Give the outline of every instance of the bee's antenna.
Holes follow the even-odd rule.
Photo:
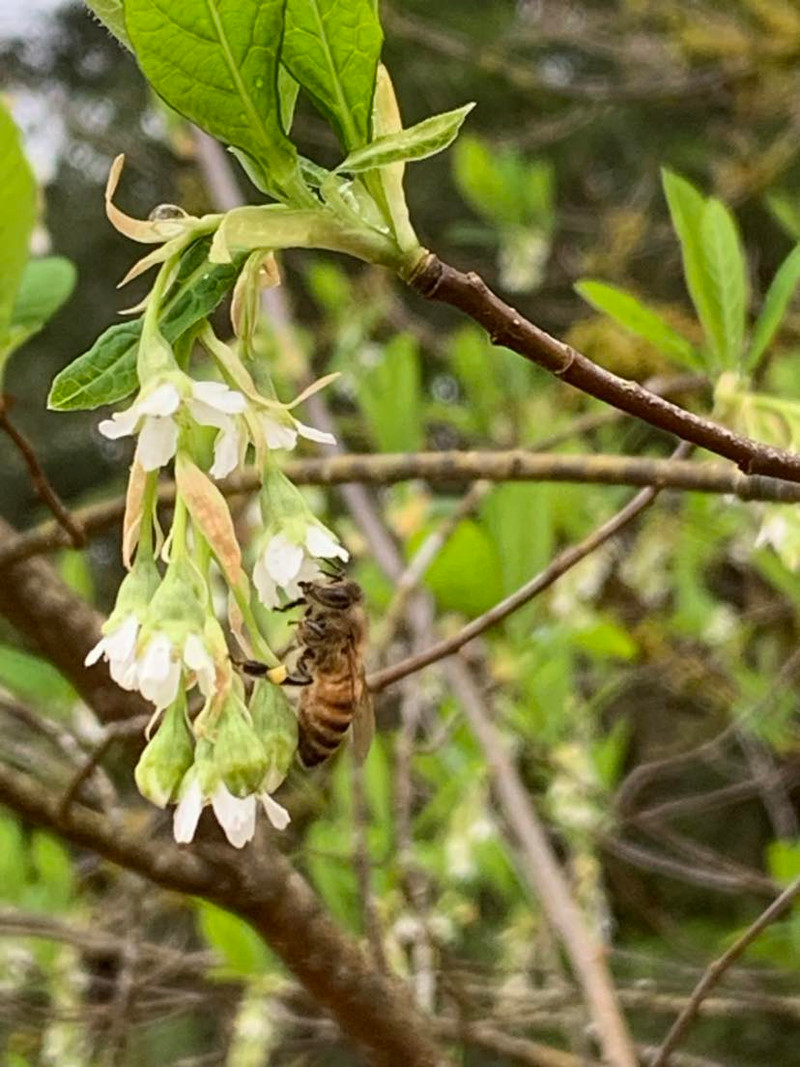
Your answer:
[[[337,561],[333,560],[322,560],[321,569],[327,577],[336,578],[342,578],[345,573],[345,569],[343,565]]]

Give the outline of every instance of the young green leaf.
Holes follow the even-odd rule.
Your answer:
[[[0,103],[0,250],[0,349],[3,344],[25,264],[28,257],[30,236],[36,219],[36,188],[34,178],[24,154],[19,133],[8,111]]]
[[[283,28],[285,0],[241,0],[227,4],[219,0],[125,0],[125,23],[142,69],[155,90],[175,109],[216,137],[247,152],[267,172],[276,195],[309,203],[312,196],[301,181],[296,151],[282,128],[278,90],[278,63]]]
[[[385,347],[379,361],[365,373],[360,376],[358,388],[358,399],[373,437],[382,451],[391,452],[417,451],[423,445],[423,431],[421,407],[421,377],[418,345],[410,334],[397,334]]]
[[[722,350],[723,364],[727,369],[737,366],[742,357],[748,299],[748,287],[747,266],[737,226],[731,214],[721,201],[711,197],[705,205],[701,221],[701,235],[709,279],[714,288],[714,304],[718,308],[723,344]]]
[[[138,388],[136,356],[141,328],[141,320],[113,325],[100,335],[89,350],[74,360],[55,377],[48,398],[48,406],[54,410],[92,409],[124,399]],[[240,260],[224,265],[209,265],[206,258],[209,241],[199,241],[187,251],[175,286],[176,294],[168,304],[161,322],[161,330],[168,343],[174,343],[198,322],[211,313],[233,284],[238,272]]]
[[[125,26],[124,11],[122,0],[85,0],[86,4],[98,19],[123,46],[132,51],[132,46]]]
[[[744,369],[749,372],[754,369],[774,337],[785,315],[787,308],[800,280],[800,243],[788,255],[776,273],[767,291],[762,310],[754,328],[751,343],[744,361]]]
[[[74,288],[77,276],[75,266],[64,257],[50,256],[29,261],[24,270],[11,318],[12,325],[22,327],[28,330],[37,330],[50,320],[70,297]]]
[[[689,340],[664,321],[658,314],[631,294],[609,284],[587,279],[576,283],[575,288],[579,295],[597,310],[603,312],[626,329],[651,343],[660,351],[693,370],[702,369],[701,357]]]
[[[370,140],[372,104],[376,74],[383,36],[373,0],[287,0],[285,30],[281,58],[291,73],[334,127],[344,148],[349,151],[364,145]]]
[[[704,330],[709,352],[718,365],[723,365],[726,345],[722,315],[716,296],[716,289],[710,278],[702,234],[702,219],[706,201],[700,192],[686,180],[665,169],[662,173],[663,186],[673,225],[681,246],[684,273],[688,290]]]
[[[424,159],[444,150],[454,141],[465,118],[475,105],[470,103],[460,108],[434,116],[398,133],[378,138],[371,143],[350,153],[336,170],[341,172],[358,173],[400,162]]]

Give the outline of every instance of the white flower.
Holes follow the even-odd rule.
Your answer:
[[[337,558],[347,562],[349,553],[322,524],[311,521],[304,528],[302,542],[293,541],[284,531],[274,534],[267,542],[254,567],[253,580],[262,603],[269,609],[279,605],[278,589],[282,589],[289,599],[295,599],[301,595],[300,583],[318,578],[323,573],[315,560]]]
[[[334,435],[304,424],[292,416],[288,410],[284,408],[279,412],[264,412],[261,416],[261,423],[267,445],[271,449],[282,449],[291,450],[296,446],[298,435],[306,439],[319,443],[333,445],[337,443]]]
[[[101,656],[107,660],[112,679],[123,688],[129,690],[135,688],[136,647],[140,624],[136,615],[131,612],[124,620],[102,637],[87,655],[84,661],[85,666],[92,666],[100,660]]]
[[[203,694],[207,699],[214,693],[216,679],[216,672],[213,659],[198,633],[189,633],[181,648],[176,646],[165,631],[157,631],[149,640],[126,676],[131,683],[126,688],[137,688],[145,698],[153,703],[157,710],[166,707],[176,699],[184,667],[193,673]]]
[[[284,830],[289,824],[291,820],[289,812],[274,800],[272,796],[266,792],[261,792],[260,797],[262,805],[269,820],[273,827],[278,830]]]
[[[98,425],[100,433],[113,440],[139,433],[138,460],[146,471],[158,470],[174,456],[177,446],[179,428],[177,416],[183,402],[191,416],[199,425],[215,427],[219,430],[215,443],[212,476],[222,477],[234,469],[244,448],[242,433],[234,416],[242,413],[248,404],[244,395],[221,382],[197,382],[186,377],[186,396],[178,387],[179,378],[171,379],[143,392],[127,410],[115,413]]]
[[[240,849],[253,838],[255,831],[257,807],[256,796],[252,794],[244,798],[236,798],[222,782],[218,782],[209,797],[205,797],[197,774],[190,771],[188,784],[175,810],[172,830],[177,843],[188,844],[193,840],[203,806],[210,804],[217,820],[230,844]],[[284,830],[290,821],[289,813],[266,793],[262,793],[259,798],[270,821],[275,829]]]

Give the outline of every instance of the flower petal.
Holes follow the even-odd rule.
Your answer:
[[[169,416],[174,414],[180,406],[181,396],[176,386],[171,382],[164,382],[139,400],[134,405],[142,415],[155,416]]]
[[[233,419],[229,419],[229,426],[220,430],[214,443],[214,461],[209,471],[210,475],[214,478],[223,478],[232,473],[238,465],[243,451],[242,446],[242,435],[239,427]]]
[[[337,439],[333,434],[304,424],[298,420],[295,420],[295,426],[298,433],[304,438],[319,443],[333,445],[337,445]]]
[[[216,668],[212,657],[208,651],[205,644],[197,634],[192,633],[187,637],[184,647],[183,655],[184,663],[196,674],[198,684],[204,696],[208,698],[212,695],[216,687]]]
[[[267,445],[272,449],[283,449],[290,450],[295,447],[297,440],[297,430],[267,415],[262,415],[261,422]]]
[[[92,649],[87,654],[84,660],[84,666],[89,667],[95,665],[105,653],[107,639],[103,636]]]
[[[108,634],[105,643],[105,653],[109,662],[109,668],[112,679],[123,688],[131,688],[129,681],[132,669],[136,666],[136,647],[140,624],[135,614],[129,614],[121,624]]]
[[[269,609],[277,607],[280,603],[275,582],[268,572],[264,556],[262,554],[257,561],[253,570],[253,582],[257,590],[259,598],[264,606]]]
[[[165,417],[147,416],[145,420],[139,437],[138,459],[145,471],[157,470],[169,462],[176,452],[178,436],[178,425],[172,417]]]
[[[174,701],[177,695],[181,676],[181,664],[175,656],[172,644],[166,634],[158,632],[149,642],[139,662],[138,673],[138,684],[140,692],[158,708],[166,707]]]
[[[192,388],[193,395],[195,399],[206,404],[224,414],[241,414],[247,408],[247,400],[241,392],[232,389],[223,382],[209,381],[194,381]]]
[[[237,848],[241,848],[253,838],[255,832],[256,810],[255,796],[251,795],[244,798],[236,798],[220,781],[211,797],[211,802],[214,813],[230,844]]]
[[[261,801],[266,814],[270,822],[274,828],[280,831],[284,830],[289,824],[291,820],[289,812],[274,800],[267,792],[260,794]]]
[[[307,528],[305,542],[307,549],[316,558],[339,558],[346,562],[350,554],[338,542],[331,532],[324,527],[312,522]]]
[[[264,556],[265,564],[270,575],[278,586],[283,586],[288,582],[295,578],[301,567],[304,555],[303,548],[299,545],[292,542],[283,534],[275,534],[268,543]]]
[[[190,783],[175,809],[173,821],[173,833],[176,842],[188,844],[193,840],[203,806],[203,797],[199,781],[193,776]]]
[[[103,420],[98,425],[99,432],[108,439],[115,440],[125,436],[129,436],[135,433],[141,414],[136,404],[125,410],[112,414],[111,418]]]

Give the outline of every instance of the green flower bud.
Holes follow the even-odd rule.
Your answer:
[[[164,577],[151,599],[147,619],[143,628],[144,636],[153,631],[163,631],[177,647],[181,647],[189,633],[202,632],[206,616],[200,578],[194,567],[188,560],[181,558],[171,562]]]
[[[158,729],[143,751],[134,772],[137,786],[143,796],[162,809],[176,797],[185,774],[192,765],[194,757],[194,743],[185,716],[186,702],[185,693],[181,692],[178,698],[166,711]]]
[[[141,620],[144,616],[154,596],[162,583],[161,575],[152,559],[137,557],[132,568],[122,581],[118,591],[115,606],[103,627],[103,633],[112,632],[121,620],[132,614]]]
[[[313,517],[302,494],[288,478],[272,463],[268,463],[265,468],[259,500],[263,520],[267,528],[274,528],[277,522],[283,531],[294,520],[300,520],[302,530]],[[302,541],[302,531],[296,539]]]
[[[221,713],[217,726],[217,734],[214,746],[214,758],[217,769],[225,785],[234,796],[243,797],[258,792],[267,770],[267,761],[264,749],[258,735],[250,723],[246,707],[238,694],[232,692]]]
[[[250,712],[254,728],[264,748],[268,766],[262,785],[265,790],[270,793],[277,789],[287,774],[295,754],[298,742],[298,726],[297,719],[282,689],[268,680],[260,680],[255,683],[250,704]]]

